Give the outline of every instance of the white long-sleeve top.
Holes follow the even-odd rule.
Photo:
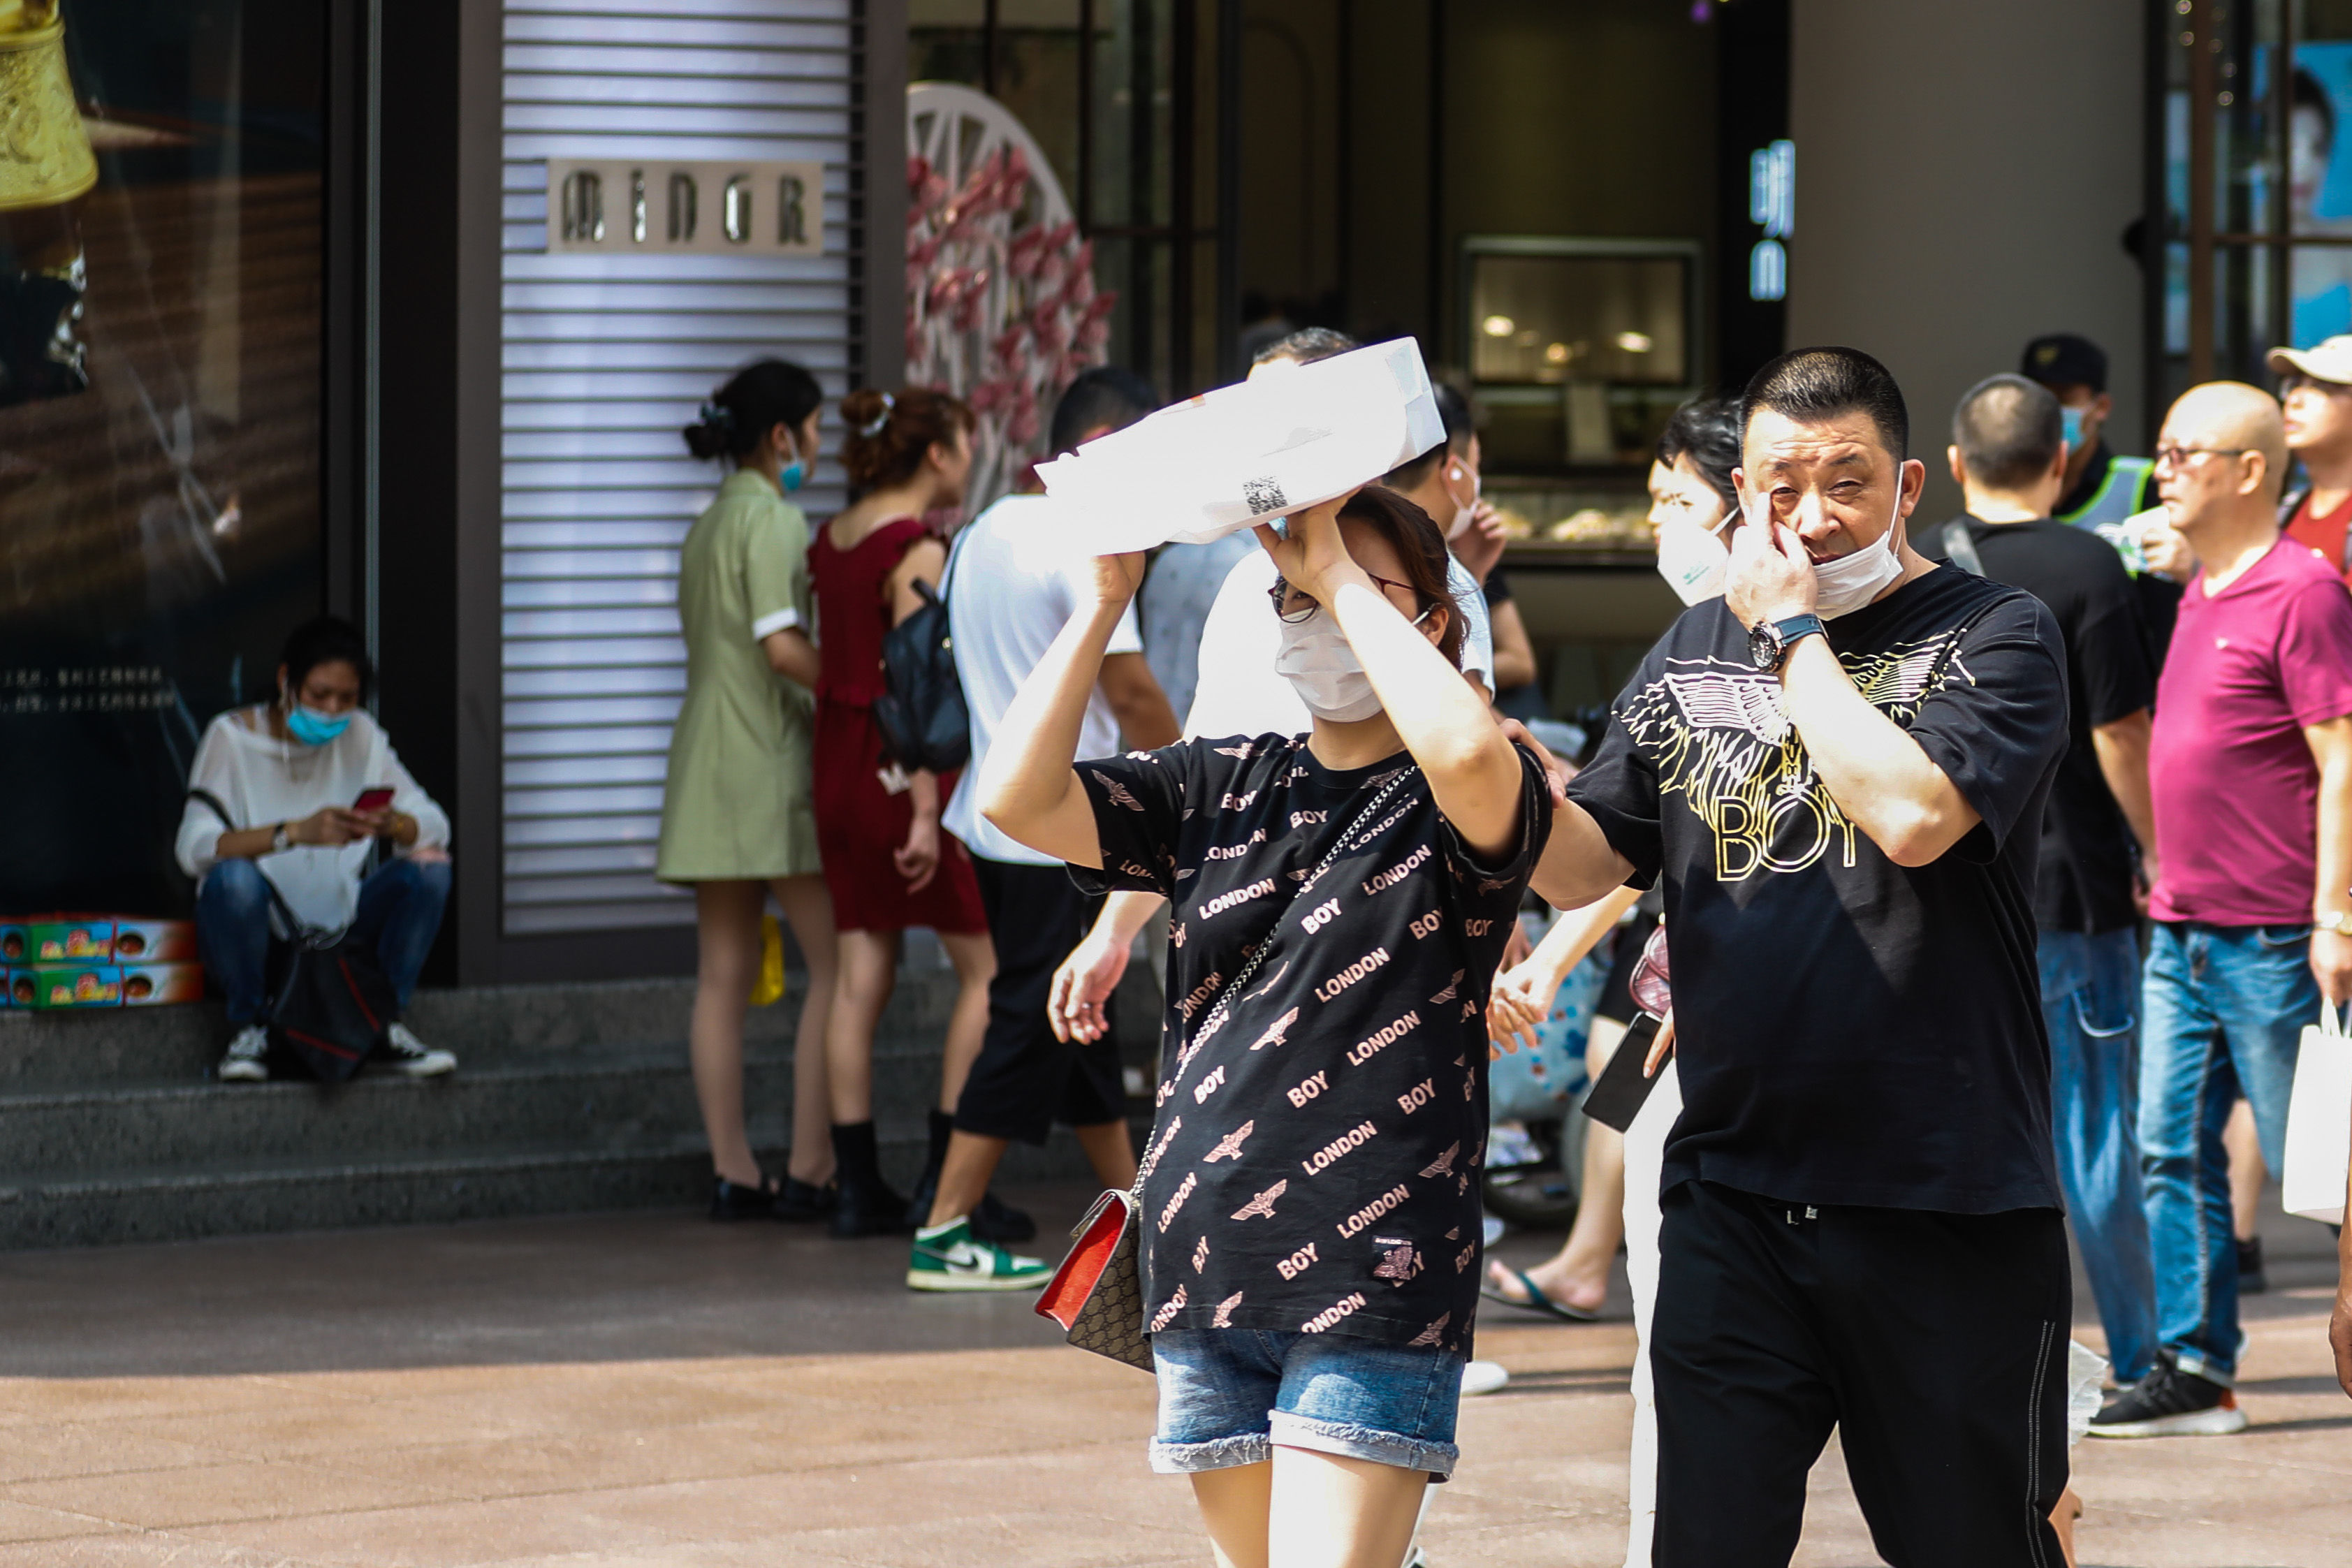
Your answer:
[[[320,747],[271,736],[259,708],[222,713],[208,726],[190,773],[189,789],[209,791],[227,807],[238,830],[299,821],[329,805],[351,808],[366,788],[388,787],[394,789],[393,809],[417,821],[417,847],[446,845],[450,831],[447,816],[402,766],[383,731],[365,711],[355,711],[342,734]],[[369,852],[368,840],[337,847],[296,845],[282,852],[259,856],[256,863],[306,925],[340,930],[355,915],[360,870]],[[189,876],[199,879],[217,862],[216,842],[228,829],[208,807],[192,799],[184,809],[176,841],[177,862]]]

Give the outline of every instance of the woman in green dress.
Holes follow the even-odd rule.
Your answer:
[[[837,947],[833,909],[821,872],[812,798],[812,690],[819,669],[806,555],[811,535],[803,514],[784,498],[815,465],[822,390],[801,366],[767,358],[740,370],[683,433],[693,455],[732,464],[715,500],[693,525],[681,551],[677,601],[688,653],[688,685],[669,751],[656,875],[696,890],[699,969],[689,1037],[693,1076],[714,1163],[713,1218],[823,1219],[834,1205],[824,1041],[835,988]],[[761,917],[772,893],[808,966],[808,984],[795,1037],[793,1142],[787,1175],[779,1186],[761,1172],[747,1134],[743,1082],[743,1024],[761,955]]]

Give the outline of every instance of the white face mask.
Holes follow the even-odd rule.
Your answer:
[[[1460,537],[1471,526],[1482,491],[1482,476],[1456,459],[1449,459],[1448,466],[1449,476],[1457,473],[1467,473],[1470,482],[1470,494],[1467,502],[1457,503],[1455,513],[1446,530],[1446,538],[1449,542]],[[1446,489],[1450,500],[1453,491],[1449,483]]]
[[[1735,511],[1727,514],[1711,528],[1702,526],[1685,512],[1659,525],[1657,570],[1686,606],[1693,606],[1723,593],[1730,551],[1720,535],[1740,514]]]
[[[1898,466],[1896,496],[1888,527],[1879,542],[1814,566],[1817,581],[1816,612],[1824,620],[1832,620],[1868,604],[1902,575],[1904,570],[1896,539],[1902,497],[1901,471]]]
[[[1302,622],[1283,622],[1275,669],[1288,680],[1312,716],[1335,722],[1350,722],[1368,718],[1381,711],[1381,702],[1355,653],[1333,618],[1319,610]]]

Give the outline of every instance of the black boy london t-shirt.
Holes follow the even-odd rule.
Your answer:
[[[1076,767],[1095,810],[1105,869],[1072,868],[1083,886],[1155,893],[1171,898],[1168,988],[1157,1121],[1142,1160],[1147,1328],[1314,1331],[1466,1352],[1476,1306],[1482,1241],[1478,1176],[1486,1137],[1485,1003],[1528,877],[1549,831],[1551,803],[1540,765],[1524,748],[1521,841],[1500,864],[1482,864],[1442,818],[1425,778],[1403,752],[1364,769],[1328,769],[1297,736],[1193,740]],[[1217,1023],[1215,1003],[1271,930],[1271,945]],[[1346,847],[1318,878],[1315,870],[1343,840]]]
[[[2032,898],[2043,806],[2068,736],[2063,645],[2048,610],[2026,592],[1945,567],[1828,623],[1828,640],[1863,696],[1907,732],[1984,820],[1930,864],[1897,866],[1832,800],[1789,716],[1779,677],[1753,667],[1745,629],[1719,598],[1687,610],[1670,629],[1616,701],[1600,754],[1569,788],[1645,886],[1663,874],[1685,1111],[1668,1136],[1663,1186],[1700,1178],[1774,1199],[1977,1214],[2062,1206],[2052,1151],[2049,1053],[2041,1010]]]

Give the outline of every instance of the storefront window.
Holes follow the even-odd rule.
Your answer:
[[[2263,354],[2278,343],[2304,347],[2352,329],[2352,6],[2340,0],[2157,0],[2157,16],[2164,38],[2162,295],[2158,323],[2168,397],[2188,384],[2218,375],[2264,381]]]
[[[1213,9],[1192,0],[910,0],[909,78],[959,82],[990,94],[1013,112],[1042,146],[1084,234],[1095,242],[1097,283],[1119,298],[1111,319],[1110,361],[1152,375],[1171,395],[1190,392],[1215,379],[1215,342],[1200,339],[1202,308],[1214,292],[1213,161],[1202,155],[1197,84],[1213,75]]]
[[[170,911],[188,895],[170,859],[182,784],[203,724],[223,708],[266,693],[283,633],[320,605],[323,7],[315,0],[0,0],[0,102],[9,119],[0,143],[0,905]]]

